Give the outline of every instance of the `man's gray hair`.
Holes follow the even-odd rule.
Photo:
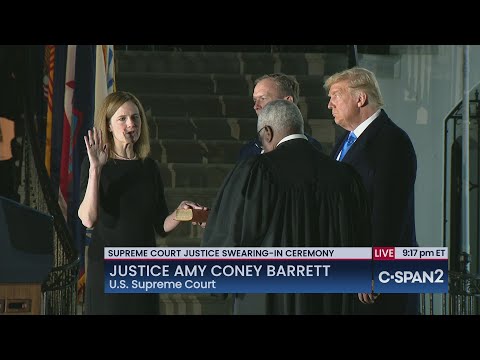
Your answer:
[[[287,100],[281,99],[279,100],[274,100],[268,103],[259,113],[257,125],[257,131],[268,125],[272,127],[274,131],[286,131],[287,133],[294,134],[298,133],[303,134],[304,132],[304,122],[303,117],[297,105]]]

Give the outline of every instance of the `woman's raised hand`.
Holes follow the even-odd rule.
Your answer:
[[[109,148],[107,143],[104,144],[102,138],[102,131],[95,128],[92,130],[88,130],[88,136],[84,136],[84,139],[91,167],[103,167],[107,161],[109,156],[108,155]]]

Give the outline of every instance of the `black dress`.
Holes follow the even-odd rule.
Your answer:
[[[371,246],[370,237],[369,210],[367,196],[360,177],[351,166],[336,161],[323,154],[308,142],[302,139],[294,139],[282,143],[273,151],[240,161],[227,177],[220,189],[210,213],[201,246],[214,247],[358,247]],[[356,294],[236,294],[234,301],[234,314],[352,314],[358,301]]]
[[[143,160],[124,160],[110,159],[102,170],[99,191],[99,199],[98,218],[92,233],[92,239],[88,252],[88,261],[86,289],[86,314],[159,314],[158,294],[104,294],[104,247],[151,247],[156,246],[155,231],[162,236],[166,235],[163,228],[164,220],[169,214],[164,195],[164,189],[158,166],[153,159],[147,158]],[[89,167],[89,161],[87,156],[81,165],[80,202],[84,198],[88,181]]]

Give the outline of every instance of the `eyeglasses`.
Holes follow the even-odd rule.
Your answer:
[[[261,131],[265,129],[266,127],[266,125],[262,127],[257,133],[257,137],[259,140],[259,138]]]
[[[259,149],[263,151],[263,146],[260,144],[259,143],[258,139],[254,139],[254,145]]]
[[[265,129],[267,127],[265,126],[261,128],[257,133],[257,134],[256,138],[254,142],[256,147],[257,147],[262,150],[263,150],[263,146],[261,145],[262,143],[260,137],[260,135],[261,131]]]

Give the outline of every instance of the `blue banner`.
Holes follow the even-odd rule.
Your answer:
[[[197,259],[193,260],[138,260],[120,261],[111,259],[105,262],[105,293],[112,293],[293,293],[354,293],[371,291],[371,260],[277,260],[273,259],[251,260],[228,259],[214,260]]]
[[[419,261],[398,261],[394,262],[386,261],[381,262],[375,261],[374,265],[375,283],[374,292],[379,293],[448,293],[448,261],[439,260]]]
[[[403,248],[397,247],[347,248],[202,248],[147,247],[143,248],[105,248],[105,293],[372,293],[448,293],[448,248]]]
[[[373,262],[374,270],[374,292],[379,293],[448,293],[448,248],[433,248],[429,247],[407,248],[395,247],[397,248],[374,248]]]

